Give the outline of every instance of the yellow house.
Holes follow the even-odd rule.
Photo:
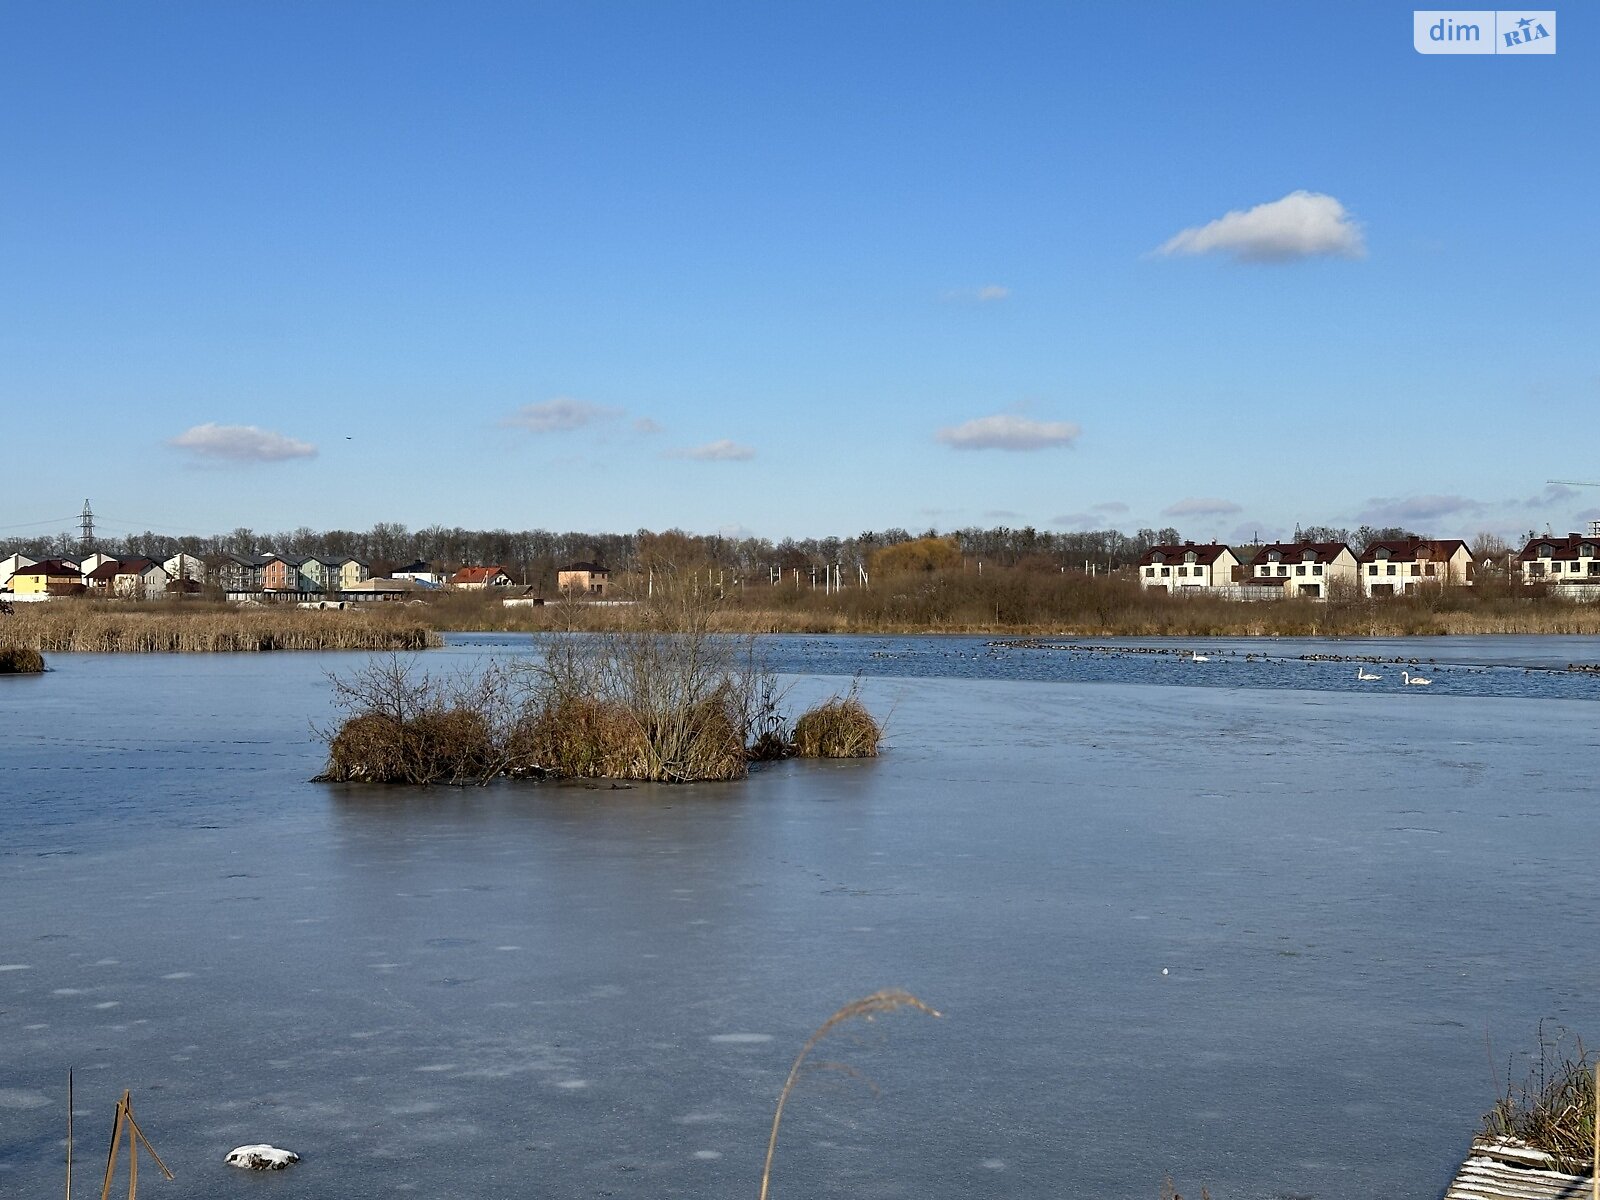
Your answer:
[[[582,561],[573,563],[558,571],[558,590],[565,593],[603,597],[609,588],[610,574],[608,569],[595,562]]]
[[[83,581],[78,567],[66,561],[57,559],[44,561],[30,566],[23,567],[14,572],[11,579],[12,591],[18,596],[67,594],[83,590]]]

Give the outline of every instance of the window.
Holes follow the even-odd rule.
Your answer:
[[[1287,577],[1288,571],[1287,565],[1281,564],[1278,567],[1278,577]]]
[[[1187,567],[1183,566],[1179,566],[1177,569],[1177,575],[1181,577],[1186,577],[1188,573]]]
[[[1378,573],[1378,567],[1375,563],[1368,566],[1368,574],[1375,577]]]
[[[1161,567],[1160,571],[1161,577],[1169,577],[1171,573],[1170,567]]]
[[[1425,565],[1425,575],[1431,577],[1436,576],[1436,564],[1430,562]]]
[[[1156,573],[1154,566],[1146,568],[1145,573],[1147,577],[1154,577]]]
[[[1386,567],[1386,574],[1391,576],[1397,574],[1397,569],[1395,565],[1391,563]]]
[[[1304,576],[1306,573],[1306,567],[1304,563],[1296,565],[1296,576]]]
[[[1421,575],[1421,568],[1419,563],[1411,563],[1409,574],[1414,577]]]
[[[1313,565],[1312,574],[1319,576],[1323,574],[1323,567],[1321,564]]]

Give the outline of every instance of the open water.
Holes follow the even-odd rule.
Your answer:
[[[67,1066],[76,1067],[80,1191],[97,1186],[113,1106],[123,1087],[176,1181],[140,1170],[147,1196],[753,1197],[776,1095],[804,1038],[841,1003],[885,986],[907,987],[946,1016],[898,1013],[828,1038],[816,1055],[851,1069],[807,1074],[788,1106],[774,1172],[775,1195],[1154,1197],[1169,1173],[1185,1194],[1241,1197],[1439,1197],[1504,1076],[1526,1071],[1541,1022],[1600,1038],[1600,789],[1595,776],[1600,677],[1566,667],[1600,662],[1596,638],[998,644],[982,638],[771,638],[798,707],[859,677],[866,702],[890,718],[887,752],[872,762],[777,764],[733,785],[382,790],[311,784],[322,757],[309,725],[330,716],[327,671],[356,667],[361,656],[53,656],[47,676],[0,679],[0,1198],[59,1194]],[[228,1148],[259,1140],[292,1148],[305,1160],[281,1175],[249,1176],[220,1165]],[[427,658],[443,665],[530,652],[527,639],[470,635]],[[1401,668],[1434,679],[1426,689],[1399,683]]]

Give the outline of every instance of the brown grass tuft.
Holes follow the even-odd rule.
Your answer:
[[[1588,1175],[1594,1167],[1596,1106],[1596,1059],[1576,1037],[1567,1045],[1567,1031],[1559,1028],[1554,1036],[1546,1036],[1544,1021],[1539,1028],[1539,1060],[1525,1080],[1514,1084],[1508,1070],[1504,1093],[1484,1119],[1484,1134],[1493,1137],[1512,1138],[1553,1156],[1561,1170]]]
[[[42,673],[46,669],[43,656],[38,650],[31,647],[12,645],[0,646],[0,674],[25,674]]]
[[[877,756],[883,728],[859,699],[857,687],[853,686],[845,696],[835,696],[804,713],[794,724],[793,751],[798,757],[825,758],[859,758]]]

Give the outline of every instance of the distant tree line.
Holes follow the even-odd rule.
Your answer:
[[[94,549],[118,557],[144,556],[161,561],[181,551],[205,559],[228,554],[336,558],[352,555],[365,559],[379,575],[420,560],[448,570],[464,564],[501,565],[521,583],[553,587],[556,571],[573,561],[596,561],[616,571],[648,570],[654,564],[695,562],[754,580],[772,571],[809,573],[838,565],[849,580],[858,568],[933,569],[965,562],[1038,570],[1101,573],[1132,565],[1153,545],[1181,543],[1184,539],[1176,528],[1053,532],[1029,527],[968,527],[942,534],[932,528],[917,534],[900,527],[864,531],[852,536],[776,540],[641,529],[631,533],[480,530],[434,525],[415,530],[398,523],[380,522],[367,531],[298,529],[264,533],[241,527],[222,535],[177,537],[148,531],[119,538],[98,538]],[[1359,553],[1372,541],[1417,536],[1403,528],[1312,526],[1296,529],[1296,540],[1345,542]],[[65,533],[0,545],[3,554],[21,553],[37,559],[75,555],[81,551],[76,535]],[[933,539],[949,545],[949,552],[917,546],[899,555],[882,555],[881,551]],[[1251,545],[1234,546],[1242,559],[1254,553]]]

